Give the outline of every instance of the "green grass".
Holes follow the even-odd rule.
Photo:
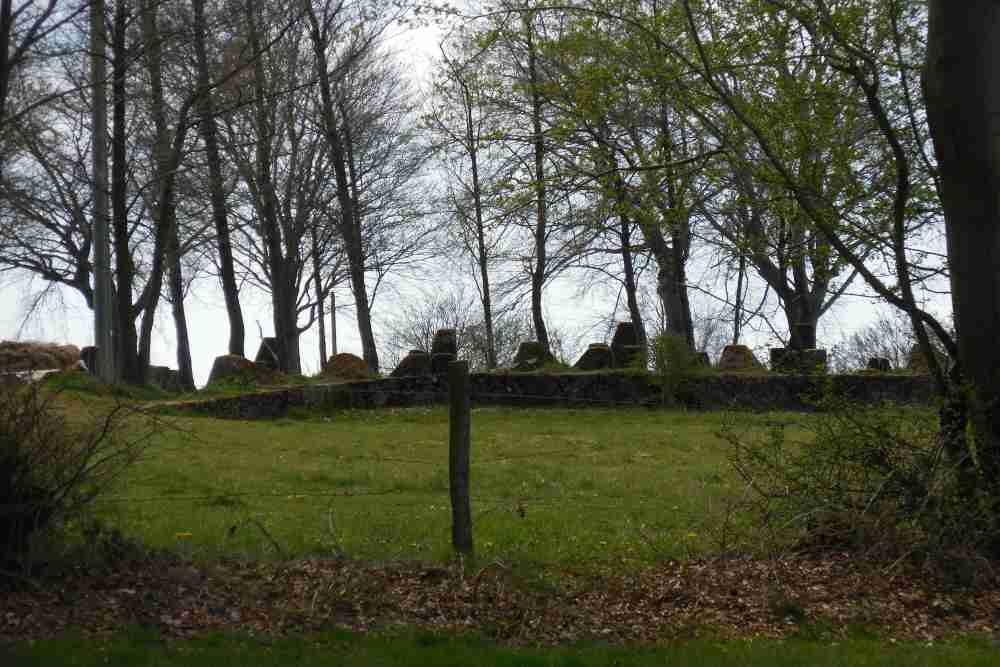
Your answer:
[[[97,397],[114,398],[123,400],[152,401],[168,399],[172,396],[155,386],[113,385],[107,384],[86,372],[74,372],[51,373],[42,379],[41,385],[46,388],[61,392],[78,400],[92,400]]]
[[[179,430],[160,441],[95,510],[100,519],[149,544],[207,560],[229,554],[256,557],[346,554],[350,557],[440,559],[449,555],[450,523],[447,470],[448,410],[437,408],[341,412],[330,415],[250,422],[194,418],[172,419]],[[702,553],[714,547],[704,525],[736,484],[725,459],[725,446],[716,435],[727,416],[720,413],[692,413],[645,410],[563,410],[483,408],[473,410],[472,479],[476,552],[484,558],[558,564],[642,563]],[[772,417],[743,414],[737,418],[749,428],[760,428]]]
[[[582,667],[616,665],[655,666],[791,666],[795,665],[864,667],[880,665],[935,666],[942,665],[987,666],[996,664],[996,647],[969,641],[939,645],[904,643],[891,645],[870,641],[847,641],[836,643],[758,640],[735,642],[692,641],[666,647],[630,648],[583,646],[541,649],[501,647],[477,638],[422,634],[394,637],[371,635],[364,637],[342,633],[313,638],[266,640],[219,635],[196,640],[165,643],[153,632],[137,629],[111,640],[64,639],[17,646],[0,650],[0,661],[7,667],[24,667],[58,665],[177,666],[193,667],[238,664],[245,667],[301,665],[310,666],[373,665],[389,667],[397,665],[466,666]]]

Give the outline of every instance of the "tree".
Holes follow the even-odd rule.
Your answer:
[[[112,308],[108,197],[108,171],[106,66],[107,34],[105,26],[105,6],[103,0],[96,0],[91,7],[91,79],[94,86],[94,99],[92,111],[93,145],[92,153],[94,177],[93,197],[94,201],[94,221],[93,225],[95,286],[94,291],[94,341],[99,351],[96,370],[101,378],[108,382],[114,382],[116,378],[114,347],[112,334],[113,324]],[[0,11],[5,19],[9,18],[10,2],[4,2]],[[0,96],[5,96],[6,91],[0,89]]]
[[[0,0],[0,135],[4,134],[10,125],[15,124],[23,117],[38,108],[46,105],[66,94],[66,89],[57,88],[40,95],[22,95],[23,91],[18,88],[30,88],[25,77],[26,71],[35,59],[46,58],[43,47],[55,33],[91,8],[90,17],[103,16],[103,2],[96,3],[74,0],[46,0],[42,2],[27,0],[16,4],[13,0]],[[103,30],[93,32],[95,38],[101,39]],[[0,175],[6,166],[0,156]]]
[[[560,213],[553,200],[551,185],[556,179],[549,138],[552,117],[545,91],[550,76],[544,54],[549,29],[558,30],[558,15],[554,27],[545,23],[551,13],[540,11],[527,2],[510,0],[501,4],[501,11],[491,15],[474,38],[474,46],[480,51],[487,83],[483,91],[494,114],[501,120],[495,132],[506,152],[503,183],[498,193],[504,200],[505,215],[524,230],[524,247],[520,259],[522,273],[502,287],[504,292],[527,290],[535,336],[549,355],[552,351],[544,316],[543,299],[545,286],[565,265],[566,253],[551,247],[564,230],[558,219]]]
[[[337,201],[339,205],[339,228],[346,253],[364,359],[372,372],[378,372],[379,365],[371,318],[371,306],[366,285],[363,240],[356,211],[357,203],[351,192],[351,184],[348,169],[349,158],[334,91],[334,77],[369,48],[380,30],[368,28],[359,23],[352,37],[347,39],[349,45],[336,69],[331,67],[332,49],[347,10],[342,3],[334,5],[328,0],[317,13],[312,0],[306,0],[304,6],[321,100],[320,108],[322,127],[334,170]]]
[[[867,368],[869,361],[873,358],[883,358],[889,361],[892,368],[903,369],[907,367],[912,352],[918,343],[909,320],[904,312],[897,310],[879,314],[874,321],[848,335],[844,335],[831,349],[831,363],[834,369],[843,372],[855,371]],[[947,361],[947,353],[936,344],[935,351],[939,360]]]
[[[380,48],[380,39],[386,28],[402,14],[401,6],[354,5],[326,0],[321,4],[306,0],[304,9],[319,94],[318,116],[333,167],[338,209],[336,220],[347,263],[364,358],[372,372],[378,372],[379,360],[372,325],[372,308],[378,286],[390,268],[412,260],[428,229],[420,227],[411,190],[427,153],[417,146],[412,130],[415,119],[412,105],[397,70],[383,66],[388,54]]]
[[[340,251],[329,222],[335,218],[334,190],[329,184],[330,154],[322,134],[310,120],[318,102],[311,71],[310,43],[293,29],[301,26],[301,16],[293,13],[290,19],[281,6],[261,7],[255,3],[240,2],[239,7],[239,29],[230,47],[235,53],[233,67],[244,72],[225,84],[232,111],[225,113],[225,149],[240,177],[231,214],[242,222],[238,226],[239,260],[247,281],[270,294],[279,368],[294,375],[301,372],[299,338],[315,321],[318,305],[341,276],[329,269]]]
[[[692,94],[676,66],[655,39],[602,15],[601,3],[594,3],[596,12],[574,16],[558,45],[564,55],[554,99],[564,120],[560,127],[558,148],[586,184],[596,184],[596,202],[607,211],[602,217],[618,218],[615,231],[624,271],[622,280],[631,318],[641,334],[644,329],[637,296],[635,257],[639,248],[656,259],[657,289],[668,330],[694,346],[694,340],[687,270],[692,241],[693,213],[702,196],[696,170],[715,152],[701,137],[704,133],[687,107]],[[660,38],[675,42],[683,32],[669,9],[655,2],[629,5],[629,20],[664,31]],[[569,137],[566,124],[576,129]]]
[[[983,0],[960,3],[932,0],[928,4],[927,52],[925,70],[925,98],[941,186],[940,190],[944,211],[957,344],[955,354],[961,374],[970,386],[965,399],[969,413],[974,456],[980,470],[983,488],[992,498],[994,511],[1000,510],[1000,351],[995,340],[1000,327],[1000,202],[996,194],[1000,189],[1000,147],[997,142],[1000,105],[1000,82],[995,71],[1000,43],[1000,5]]]
[[[433,136],[442,167],[448,174],[451,210],[456,222],[458,242],[475,266],[474,276],[482,309],[487,369],[497,368],[497,360],[494,326],[494,299],[491,286],[491,266],[495,261],[505,232],[492,189],[496,176],[487,172],[495,167],[496,157],[491,150],[490,133],[495,131],[495,120],[490,113],[485,89],[486,85],[476,56],[450,56],[442,42],[440,67],[434,89],[435,99],[431,109],[424,119]],[[468,50],[469,44],[460,42],[458,48]]]
[[[212,216],[218,253],[219,277],[225,300],[230,329],[228,352],[233,355],[244,356],[245,328],[239,298],[230,232],[218,129],[216,94],[210,74],[207,44],[208,20],[205,10],[206,0],[192,0],[193,18],[193,40],[196,57],[198,92],[197,104],[199,133],[204,144],[208,171],[209,196],[211,201]],[[223,78],[236,76],[236,72],[222,72]]]

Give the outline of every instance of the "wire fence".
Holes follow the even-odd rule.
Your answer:
[[[355,488],[327,491],[290,488],[267,491],[243,491],[229,487],[189,493],[105,496],[98,499],[95,506],[109,512],[130,514],[134,511],[149,517],[156,505],[214,505],[252,518],[263,503],[278,501],[322,501],[333,511],[337,503],[360,501],[362,505],[343,505],[340,511],[374,511],[390,508],[412,508],[419,503],[442,511],[450,505],[449,485],[401,488],[387,481],[369,478],[370,485],[362,482]],[[473,520],[483,519],[498,512],[515,512],[524,517],[525,508],[535,515],[543,508],[547,523],[543,529],[557,536],[559,529],[559,515],[567,513],[601,516],[625,516],[636,511],[692,515],[690,508],[681,511],[673,494],[628,488],[615,490],[592,485],[584,489],[574,487],[572,483],[553,493],[538,492],[537,488],[515,488],[508,492],[497,493],[495,486],[479,489],[473,484],[471,491]],[[551,394],[517,394],[471,391],[468,397],[481,408],[484,401],[490,405],[543,407],[547,404],[566,406],[583,405],[610,409],[658,407],[661,403],[656,392],[646,392],[640,404],[635,397],[620,400]],[[492,452],[481,458],[472,457],[471,466],[480,480],[495,467],[532,461],[557,462],[571,459],[584,466],[593,465],[593,473],[577,473],[580,480],[589,474],[596,479],[613,462],[586,460],[602,456],[602,452],[586,450],[576,445],[530,451]],[[399,388],[365,390],[351,387],[342,391],[353,400],[372,401],[373,406],[320,401],[302,407],[333,409],[328,415],[335,419],[337,412],[376,408],[423,408],[448,398],[448,392],[422,389],[404,390]],[[330,465],[349,466],[359,464],[413,466],[447,474],[450,466],[447,454],[439,459],[375,454],[337,456]],[[197,438],[197,430],[188,425],[188,436]],[[364,502],[378,498],[377,504],[366,508]],[[214,511],[211,507],[192,511],[192,517],[199,511]],[[394,405],[385,399],[393,399],[404,404]],[[646,468],[655,464],[644,460]],[[276,538],[266,533],[273,543]]]

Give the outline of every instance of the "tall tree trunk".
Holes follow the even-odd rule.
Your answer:
[[[330,351],[331,357],[338,354],[337,326],[336,299],[335,289],[331,287],[330,294],[330,340],[331,344]]]
[[[940,174],[959,362],[962,375],[971,386],[968,404],[976,455],[988,493],[1000,504],[1000,348],[995,340],[1000,329],[1000,185],[1000,78],[996,64],[1000,61],[1000,5],[990,0],[969,0],[961,4],[944,0],[930,0],[925,90],[929,121]]]
[[[149,275],[143,298],[143,315],[140,329],[139,350],[139,366],[142,379],[146,379],[150,361],[152,330],[161,293],[169,245],[176,231],[175,182],[188,129],[187,115],[193,100],[186,101],[181,107],[172,137],[167,125],[166,105],[162,73],[162,47],[157,15],[160,3],[144,0],[140,3],[142,39],[145,45],[145,62],[150,82],[149,86],[150,106],[156,132],[153,149],[156,172],[157,195],[154,205],[155,228],[153,253]]]
[[[645,222],[640,221],[640,225],[658,265],[657,290],[667,323],[666,330],[672,335],[683,338],[692,351],[695,346],[693,325],[686,274],[686,268],[690,247],[690,221],[682,178],[675,168],[668,167],[664,178],[666,187],[659,186],[652,173],[647,173],[645,186],[655,199],[653,203],[659,212],[659,221],[642,216]],[[671,113],[671,103],[660,95],[659,110],[658,142],[662,151],[659,160],[669,165],[675,158],[675,129]],[[681,148],[681,157],[688,157],[687,148]]]
[[[695,346],[693,321],[686,273],[686,269],[690,246],[690,221],[685,218],[672,232],[671,254],[673,265],[671,272],[672,282],[668,289],[677,303],[675,318],[681,324],[689,349],[694,350]]]
[[[245,325],[239,300],[227,212],[226,197],[217,130],[216,110],[213,91],[211,86],[207,59],[206,36],[205,0],[192,0],[194,15],[194,42],[197,63],[199,131],[205,146],[207,163],[209,171],[209,190],[219,259],[220,279],[226,306],[230,332],[228,351],[231,355],[245,356]]]
[[[657,293],[660,300],[665,320],[665,331],[686,341],[690,349],[694,350],[693,324],[689,301],[687,297],[687,285],[685,269],[686,259],[684,250],[668,244],[660,226],[648,223],[641,226],[648,245],[658,265],[657,284]]]
[[[744,283],[746,279],[747,261],[744,253],[741,250],[738,261],[736,294],[733,309],[733,331],[732,344],[737,346],[740,342],[743,321],[744,303]]]
[[[636,333],[637,341],[640,345],[647,345],[647,335],[638,301],[636,278],[631,240],[631,227],[632,223],[630,215],[631,205],[623,177],[617,167],[616,161],[609,148],[602,148],[608,146],[608,138],[610,131],[605,125],[599,129],[598,139],[602,147],[598,159],[601,168],[608,173],[608,177],[604,179],[605,185],[613,195],[619,221],[618,235],[621,247],[626,298],[631,320]],[[665,250],[662,244],[661,251]]]
[[[334,167],[338,202],[341,214],[339,228],[345,245],[352,291],[355,298],[355,306],[364,359],[372,372],[378,372],[379,362],[372,327],[370,307],[365,280],[365,267],[361,233],[347,169],[347,153],[341,137],[330,77],[327,53],[329,37],[329,25],[324,21],[322,25],[314,9],[312,0],[305,0],[304,6],[310,25],[310,37],[314,53],[321,97],[323,130],[330,150],[330,157]]]
[[[93,134],[94,210],[93,236],[94,244],[95,305],[94,310],[95,344],[98,349],[98,375],[106,382],[116,382],[114,342],[113,336],[112,289],[109,237],[109,177],[107,131],[108,108],[106,79],[107,75],[106,61],[107,35],[105,20],[105,4],[103,0],[95,0],[91,7],[91,77],[93,88],[92,128]],[[5,20],[10,19],[10,2],[4,2],[0,12]],[[5,71],[0,79],[5,85],[8,78]],[[1,92],[5,96],[7,91],[5,87]]]
[[[636,334],[637,344],[642,345],[647,345],[647,335],[638,301],[634,262],[632,256],[630,221],[626,215],[620,214],[619,219],[620,224],[619,233],[622,249],[622,255],[624,278],[624,286],[626,294],[626,298],[631,320]]]
[[[318,241],[315,225],[310,227],[312,247],[311,253],[314,289],[316,301],[316,318],[318,325],[320,371],[324,370],[328,360],[326,349],[326,331],[324,307],[324,298],[321,269],[319,256]]]
[[[473,102],[471,94],[464,81],[458,81],[463,89],[463,99],[465,108],[466,142],[471,165],[473,199],[477,247],[477,260],[480,277],[481,292],[480,297],[483,310],[487,350],[486,349],[487,369],[492,370],[497,367],[497,360],[489,269],[489,254],[487,249],[482,200],[482,188],[479,171],[479,153],[472,114]]]
[[[542,125],[542,100],[537,69],[537,56],[533,28],[534,12],[525,14],[523,20],[527,45],[528,71],[531,101],[531,113],[533,136],[534,168],[534,184],[536,204],[536,219],[534,231],[534,261],[531,273],[531,311],[535,336],[547,355],[552,356],[548,332],[544,319],[542,302],[547,266],[547,251],[546,246],[548,231],[547,189],[545,178],[545,143]]]
[[[797,350],[816,348],[817,342],[816,333],[820,312],[810,297],[796,292],[789,295],[784,304],[784,309],[789,329],[788,347]]]
[[[6,102],[9,94],[10,80],[10,67],[11,39],[15,26],[15,22],[13,14],[12,0],[0,0],[0,128],[6,119]],[[97,51],[98,41],[100,31],[94,32],[96,25],[94,17],[99,13],[103,15],[104,10],[103,1],[95,1],[91,8],[92,15],[91,30],[91,44],[95,55]],[[0,161],[0,175],[4,165]]]
[[[178,367],[179,382],[182,390],[191,392],[195,390],[192,365],[189,333],[184,305],[184,292],[182,268],[180,258],[179,241],[175,227],[168,252],[169,262],[169,285],[171,297],[171,303],[176,335],[176,355]]]
[[[255,123],[258,136],[255,147],[256,179],[260,199],[258,203],[260,231],[264,240],[271,285],[272,315],[279,367],[284,372],[299,373],[297,342],[298,336],[295,289],[290,264],[283,251],[282,235],[272,171],[273,112],[268,108],[267,74],[262,57],[263,43],[255,14],[256,3],[251,0],[247,0],[246,15],[250,48],[254,58],[254,105]]]
[[[488,262],[488,258],[485,253],[485,240],[483,231],[480,226],[478,237],[478,243],[480,248],[479,265],[481,288],[481,302],[483,310],[487,350],[487,367],[490,371],[496,368],[498,364],[497,357],[493,313]]]
[[[112,209],[112,222],[117,280],[116,285],[115,330],[117,356],[122,379],[127,383],[137,385],[142,383],[137,345],[136,320],[139,308],[133,302],[133,291],[135,280],[135,271],[130,246],[128,212],[127,122],[126,111],[127,92],[126,85],[130,60],[126,42],[128,24],[130,16],[130,3],[126,0],[117,0],[115,8],[112,41],[112,103],[113,111],[112,134],[112,180],[111,187]]]

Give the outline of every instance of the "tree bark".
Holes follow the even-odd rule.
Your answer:
[[[300,373],[296,303],[296,292],[291,268],[284,252],[277,200],[272,172],[274,124],[273,109],[268,105],[267,74],[262,57],[263,43],[255,14],[256,2],[246,0],[246,17],[250,49],[253,55],[254,121],[258,134],[255,150],[255,160],[260,232],[264,240],[271,286],[272,315],[279,367],[284,372],[296,374]]]
[[[532,320],[536,338],[547,356],[551,356],[551,348],[542,306],[543,290],[546,278],[548,221],[547,192],[545,177],[545,142],[542,125],[542,98],[539,86],[537,67],[537,57],[532,23],[535,13],[525,14],[524,26],[528,52],[528,72],[531,102],[531,115],[533,136],[534,170],[534,184],[536,204],[536,218],[534,230],[534,260],[531,272],[531,306]]]
[[[162,289],[164,274],[167,267],[169,246],[176,232],[176,178],[188,129],[187,117],[192,99],[185,102],[179,111],[177,123],[172,137],[167,125],[166,106],[162,72],[162,47],[158,21],[159,4],[146,0],[140,3],[142,39],[145,45],[145,62],[150,81],[149,94],[155,133],[153,152],[156,169],[157,195],[153,206],[155,223],[154,244],[150,273],[143,297],[143,316],[140,329],[139,348],[139,370],[142,380],[146,379],[150,360],[152,329]]]
[[[94,244],[94,318],[95,344],[99,351],[97,359],[97,374],[106,382],[117,381],[113,335],[112,290],[109,237],[109,179],[107,133],[108,105],[107,101],[106,68],[107,33],[105,23],[105,4],[103,0],[96,0],[91,7],[91,77],[93,88],[92,128],[93,134],[94,208],[93,232]],[[1,9],[6,24],[10,16],[10,2],[4,2]],[[7,78],[5,71],[0,78],[3,88],[1,92],[5,99]]]
[[[126,41],[131,4],[126,0],[118,0],[115,9],[112,40],[112,105],[113,109],[112,130],[112,181],[111,185],[113,244],[116,262],[116,293],[115,326],[116,350],[121,376],[126,383],[137,385],[143,383],[137,348],[138,338],[136,323],[139,308],[133,302],[133,292],[135,280],[135,270],[130,247],[128,211],[127,112],[126,106],[127,96],[126,82],[130,61]]]
[[[622,249],[622,255],[624,278],[624,286],[626,294],[626,300],[638,345],[647,345],[647,336],[641,311],[638,303],[637,288],[631,242],[631,223],[626,215],[620,214],[619,222],[620,226],[619,233]]]
[[[318,247],[318,242],[315,225],[310,227],[312,247],[311,255],[313,276],[314,290],[316,301],[316,318],[318,325],[320,371],[325,369],[328,359],[326,348],[326,331],[324,307],[324,296],[322,284],[322,277]]]
[[[968,403],[977,459],[990,494],[1000,502],[1000,347],[995,339],[1000,328],[1000,186],[1000,46],[1000,4],[989,0],[970,0],[961,4],[944,0],[930,0],[925,88],[928,116],[940,174],[960,370],[971,389]]]
[[[239,300],[228,220],[226,198],[217,129],[216,108],[209,76],[206,42],[205,0],[192,0],[194,15],[194,44],[197,61],[199,130],[205,146],[209,177],[208,184],[219,259],[220,279],[225,301],[230,331],[228,351],[231,355],[245,356],[245,325]]]
[[[330,351],[331,357],[338,355],[337,325],[336,300],[335,289],[331,288],[330,293],[330,340],[331,344]]]
[[[195,388],[192,365],[189,333],[184,305],[184,292],[182,268],[180,259],[179,242],[175,225],[168,252],[169,264],[169,283],[172,312],[175,325],[176,341],[176,356],[178,367],[179,384],[184,391],[193,392]]]
[[[465,116],[467,150],[470,160],[477,249],[477,262],[480,275],[481,295],[487,348],[486,352],[487,370],[494,370],[497,366],[497,361],[489,267],[489,255],[487,247],[482,198],[482,185],[480,180],[478,139],[475,135],[475,127],[472,115],[473,105],[472,96],[465,81],[459,81],[462,91]]]

